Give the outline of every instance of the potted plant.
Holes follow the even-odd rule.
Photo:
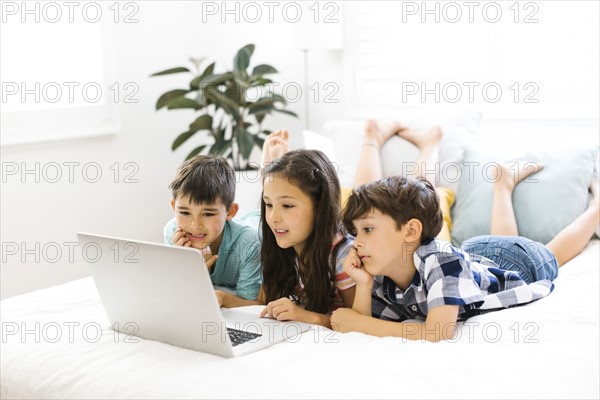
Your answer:
[[[213,137],[213,143],[199,145],[188,154],[186,159],[201,153],[219,155],[231,160],[232,166],[237,170],[255,169],[248,161],[254,146],[261,148],[265,137],[270,131],[262,128],[265,117],[273,112],[278,112],[297,117],[295,113],[284,109],[287,103],[283,96],[273,93],[269,86],[273,81],[264,77],[278,72],[273,66],[265,64],[257,65],[249,72],[250,60],[256,47],[252,44],[248,44],[237,51],[233,61],[233,70],[215,73],[215,61],[200,71],[205,59],[190,59],[195,69],[192,71],[186,67],[177,67],[155,73],[150,76],[158,76],[179,73],[189,73],[193,75],[188,88],[170,90],[159,97],[156,104],[156,109],[192,109],[199,112],[186,131],[178,135],[172,144],[173,151],[194,136],[202,135],[204,139],[208,136]]]

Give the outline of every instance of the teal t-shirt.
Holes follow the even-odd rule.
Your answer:
[[[219,248],[217,261],[210,274],[214,286],[221,286],[234,292],[240,297],[254,301],[258,295],[261,283],[260,244],[256,227],[233,221],[226,221],[222,240]],[[166,244],[173,245],[172,239],[177,228],[175,217],[164,226],[164,239]]]

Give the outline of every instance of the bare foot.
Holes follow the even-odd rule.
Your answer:
[[[366,124],[365,129],[364,142],[373,144],[379,148],[383,146],[387,140],[396,134],[403,129],[405,129],[400,123],[394,122],[389,124],[385,124],[379,125],[376,121],[372,120],[368,120]]]
[[[280,157],[289,151],[289,132],[286,130],[280,130],[273,132],[267,136],[263,144],[262,153],[262,165],[265,166],[274,160]]]
[[[442,129],[436,125],[426,130],[421,131],[413,129],[406,128],[399,131],[398,135],[403,138],[410,142],[422,150],[428,147],[439,147],[443,136]]]
[[[538,172],[544,168],[543,164],[539,162],[532,162],[518,161],[510,165],[499,163],[497,166],[497,174],[495,184],[503,186],[512,191],[517,184],[533,174]]]

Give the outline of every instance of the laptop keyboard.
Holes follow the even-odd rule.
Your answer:
[[[235,346],[246,342],[262,336],[261,334],[245,331],[235,329],[227,327],[227,329],[232,345]]]

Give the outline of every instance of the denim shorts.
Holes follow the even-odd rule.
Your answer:
[[[558,264],[555,255],[545,246],[541,243],[523,237],[515,236],[487,236],[479,236],[466,240],[461,247],[465,252],[482,256],[494,261],[501,269],[518,272],[521,278],[528,283],[544,279],[552,281],[558,276]]]

